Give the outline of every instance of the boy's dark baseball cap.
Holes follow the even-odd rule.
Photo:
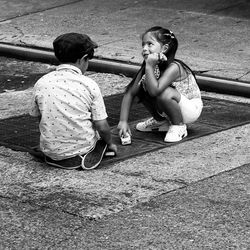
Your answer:
[[[93,56],[94,50],[94,49],[98,47],[96,43],[95,42],[91,40],[89,36],[85,34],[73,33],[67,33],[59,36],[54,40],[53,45],[55,55],[60,62],[67,63],[72,62],[70,63],[74,63],[78,60],[77,59],[81,58],[85,55],[88,54]]]

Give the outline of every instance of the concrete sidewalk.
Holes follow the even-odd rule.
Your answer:
[[[200,1],[196,0],[188,1],[177,0],[173,1],[125,0],[119,0],[115,1],[109,0],[104,1],[92,0],[79,1],[73,0],[67,0],[61,1],[57,0],[49,1],[24,1],[10,0],[0,11],[0,41],[15,44],[51,48],[53,39],[61,33],[70,32],[80,32],[89,34],[99,45],[96,55],[101,58],[108,58],[131,62],[141,62],[141,45],[140,34],[146,29],[152,26],[159,25],[169,28],[175,33],[179,41],[179,48],[177,56],[191,66],[195,71],[214,76],[250,82],[249,65],[250,47],[249,43],[250,27],[249,13],[250,9],[250,4],[247,0],[229,1]]]
[[[0,249],[6,249],[233,249],[248,249],[250,244],[249,239],[249,201],[250,125],[248,124],[149,153],[96,171],[68,171],[51,168],[33,160],[30,155],[0,147]],[[93,0],[77,1],[69,0],[35,1],[29,0],[23,1],[9,0],[0,11],[0,42],[49,48],[54,38],[61,33],[74,31],[88,33],[100,46],[96,54],[101,57],[133,62],[141,62],[140,34],[150,26],[159,25],[168,27],[176,33],[180,44],[178,57],[184,60],[195,70],[209,75],[241,80],[250,82],[249,65],[249,36],[250,32],[249,5],[247,1],[168,1],[120,1],[103,1]],[[6,92],[0,95],[1,119],[27,113],[31,89],[23,91]],[[98,82],[104,95],[120,92],[129,81],[127,77],[96,73],[90,76]],[[9,74],[18,73],[15,69],[16,64],[22,64],[32,72],[45,72],[50,66],[37,63],[9,62],[5,65],[1,63],[1,68],[9,69]],[[250,99],[206,93],[202,95],[232,100],[238,102],[249,103]]]

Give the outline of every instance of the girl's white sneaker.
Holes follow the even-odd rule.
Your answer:
[[[172,125],[170,126],[168,131],[165,137],[164,141],[167,142],[176,142],[180,141],[187,136],[187,128],[186,124],[182,124],[184,125]]]

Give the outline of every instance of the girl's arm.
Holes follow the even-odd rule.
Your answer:
[[[131,135],[131,132],[128,123],[129,113],[134,99],[139,90],[140,87],[138,83],[141,77],[141,74],[138,74],[132,86],[129,87],[124,96],[122,101],[120,115],[120,120],[118,126],[119,134],[120,136],[124,135],[125,136],[127,132]]]
[[[129,89],[124,96],[122,100],[120,115],[120,121],[124,121],[127,122],[128,120],[130,109],[131,108],[134,97],[131,90]]]
[[[158,57],[153,58],[154,55],[152,53],[152,58],[148,58],[146,62],[145,74],[146,78],[146,86],[147,90],[151,96],[157,96],[162,93],[165,89],[171,85],[173,81],[175,81],[179,76],[179,69],[177,64],[173,63],[170,64],[159,79],[157,80],[154,73],[154,69],[156,65],[157,61],[156,61]]]

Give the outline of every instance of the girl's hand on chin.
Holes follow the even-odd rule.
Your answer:
[[[154,67],[159,63],[159,53],[152,53],[148,55],[145,61],[146,61],[146,64],[151,66]]]

